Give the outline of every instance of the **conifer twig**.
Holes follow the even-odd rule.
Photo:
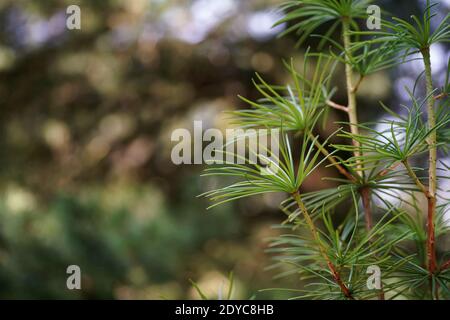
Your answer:
[[[446,269],[450,268],[450,260],[449,260],[443,264],[440,269],[442,271],[446,270]]]
[[[437,149],[436,145],[437,139],[437,134],[434,129],[430,136],[428,141],[429,147],[429,186],[428,190],[429,194],[428,201],[427,228],[427,263],[430,276],[434,274],[436,270],[435,234],[434,221],[436,206],[437,176]],[[431,64],[430,49],[428,47],[421,50],[424,62],[426,79],[426,85],[428,100],[427,106],[428,116],[428,127],[431,129],[436,126],[436,117],[434,107],[433,88]]]
[[[351,41],[349,33],[350,31],[350,26],[348,18],[343,18],[342,22],[343,26],[343,34],[345,54],[346,58],[345,69],[348,103],[348,112],[351,132],[354,136],[359,135],[358,121],[357,110],[356,93],[352,78],[353,71],[350,63],[351,59]],[[355,157],[359,159],[362,153],[358,150],[360,146],[359,142],[355,140],[351,141],[357,148],[355,151]],[[359,175],[362,175],[362,170],[360,160],[357,160],[357,171]]]
[[[345,297],[351,300],[355,300],[351,293],[347,286],[343,282],[340,275],[335,266],[330,259],[322,243],[318,232],[315,225],[304,204],[301,198],[299,191],[295,191],[292,195],[304,217],[307,224],[314,239],[318,245],[321,254],[325,260],[334,280],[341,290]]]
[[[343,30],[344,46],[346,58],[345,68],[347,88],[348,104],[348,110],[351,133],[357,137],[359,134],[357,108],[356,93],[363,78],[361,75],[355,86],[352,79],[353,71],[351,64],[351,50],[350,25],[347,17],[342,18]],[[363,204],[366,222],[366,229],[370,232],[372,225],[372,215],[370,203],[370,191],[365,187],[360,190],[360,192]],[[364,174],[361,163],[362,153],[360,149],[360,143],[353,139],[352,143],[357,147],[354,153],[356,159],[357,171],[360,176],[364,176]]]
[[[434,96],[434,100],[440,100],[445,98],[449,95],[446,93],[441,93],[441,94]]]
[[[338,104],[330,100],[328,100],[327,99],[326,104],[329,106],[335,109],[343,111],[347,113],[349,112],[349,108],[345,106]]]

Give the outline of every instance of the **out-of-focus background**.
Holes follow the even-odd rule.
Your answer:
[[[274,9],[283,0],[0,0],[0,298],[40,298],[155,299],[199,298],[188,282],[191,278],[214,297],[229,271],[234,271],[236,284],[235,298],[286,298],[279,292],[257,292],[263,288],[299,285],[289,279],[273,279],[277,272],[264,270],[270,263],[270,255],[265,253],[268,238],[276,232],[269,226],[283,219],[277,208],[284,195],[251,198],[207,211],[208,201],[195,197],[218,182],[199,177],[203,167],[199,165],[175,166],[170,159],[172,129],[191,128],[194,120],[203,120],[204,127],[226,128],[223,111],[245,107],[236,95],[259,98],[250,81],[257,71],[270,83],[287,84],[288,74],[281,63],[283,58],[301,60],[305,47],[295,49],[295,35],[276,40],[276,34],[287,26],[270,29],[281,14]],[[367,79],[360,91],[360,113],[362,120],[382,117],[379,99],[394,107],[407,102],[407,96],[402,90],[405,85],[411,86],[422,69],[420,62],[411,62],[392,71],[378,73]],[[405,18],[423,8],[426,1],[394,0],[377,2],[382,8]],[[434,46],[432,62],[437,83],[442,83],[450,50],[443,46]],[[82,273],[82,290],[69,291],[66,287],[66,267],[73,264],[80,265]],[[81,7],[82,30],[66,30],[66,7],[74,3]],[[332,169],[322,169],[307,182],[306,191],[324,187],[330,183],[320,179],[323,174],[333,175]],[[333,121],[345,120],[339,113],[332,113],[326,131],[335,131]],[[443,17],[450,9],[450,0],[440,1],[439,17]],[[345,103],[345,96],[336,96],[338,102]],[[342,89],[342,80],[335,83]]]

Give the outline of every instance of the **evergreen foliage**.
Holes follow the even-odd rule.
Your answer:
[[[280,276],[294,276],[309,283],[300,290],[294,288],[282,288],[296,293],[295,298],[313,299],[450,299],[450,255],[436,250],[436,242],[449,234],[450,228],[445,216],[450,204],[440,186],[444,180],[449,178],[449,168],[438,169],[439,154],[448,152],[450,132],[449,85],[449,66],[444,86],[438,89],[433,82],[430,58],[430,45],[450,41],[449,14],[433,30],[431,22],[435,17],[436,4],[428,2],[422,17],[411,16],[410,21],[394,18],[382,21],[382,29],[377,31],[362,31],[360,27],[367,18],[366,8],[373,2],[368,0],[293,0],[280,7],[286,15],[278,24],[289,22],[290,26],[281,34],[296,33],[302,43],[325,25],[330,28],[320,37],[320,46],[330,45],[329,53],[306,52],[303,69],[297,70],[293,61],[285,64],[292,77],[292,84],[285,86],[268,85],[258,74],[255,85],[262,97],[257,102],[242,98],[251,108],[233,113],[233,122],[243,128],[278,128],[283,132],[280,160],[271,164],[279,169],[272,175],[263,175],[259,165],[221,165],[207,169],[205,174],[237,179],[234,183],[205,193],[216,205],[254,195],[273,192],[284,192],[288,197],[280,206],[287,219],[280,225],[281,235],[273,238],[269,249],[275,260],[273,267],[281,269]],[[412,54],[419,54],[423,64],[426,96],[417,95],[418,80],[414,88],[406,88],[410,97],[410,103],[398,112],[381,103],[387,114],[385,119],[368,123],[359,123],[357,111],[362,111],[356,96],[360,84],[367,75],[396,65],[412,59]],[[339,187],[307,193],[302,192],[302,182],[325,161],[343,176],[338,179]],[[348,120],[336,134],[348,143],[319,142],[319,136],[314,133],[321,119],[325,118],[330,107],[348,114]],[[345,66],[348,105],[344,106],[331,101],[336,90],[330,86],[340,63]],[[367,287],[368,266],[378,266],[381,270],[382,287],[374,290]],[[333,216],[337,207],[345,201],[350,204],[345,218],[340,221]],[[421,155],[428,155],[428,167],[413,166]],[[342,41],[333,40],[331,35],[340,30]],[[352,154],[344,159],[337,155]]]

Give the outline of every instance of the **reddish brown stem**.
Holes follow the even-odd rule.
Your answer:
[[[355,300],[354,299],[351,293],[347,287],[345,285],[341,279],[340,275],[337,271],[335,267],[331,262],[332,261],[327,261],[328,266],[331,272],[335,281],[339,286],[342,292],[345,296],[347,298],[351,300]]]
[[[446,270],[446,269],[450,268],[450,260],[449,260],[443,264],[440,269],[442,271]]]
[[[435,100],[440,100],[445,98],[449,95],[446,93],[442,93],[434,97]]]
[[[436,208],[436,198],[429,190],[425,185],[423,185],[409,164],[406,159],[403,163],[409,175],[413,180],[420,190],[423,192],[427,199],[428,208],[427,215],[427,240],[426,244],[427,252],[427,265],[430,275],[435,273],[437,264],[436,262],[435,241],[434,215]]]
[[[401,163],[402,162],[397,162],[395,163],[388,168],[385,169],[378,174],[378,177],[382,177],[386,175],[390,172],[396,169]]]
[[[370,202],[371,204],[370,197],[370,188],[368,187],[364,187],[360,189],[360,192],[363,204],[364,211],[365,217],[365,223],[367,232],[370,232],[372,228],[373,224],[372,216],[372,212]]]

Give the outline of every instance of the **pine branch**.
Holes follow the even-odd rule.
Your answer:
[[[433,43],[450,41],[450,14],[432,32],[430,20],[434,17],[430,12],[434,5],[429,0],[422,20],[412,15],[412,22],[393,17],[393,22],[383,21],[384,30],[369,32],[355,31],[360,19],[366,19],[368,1],[294,0],[282,7],[289,13],[278,24],[299,19],[282,34],[297,31],[301,43],[319,27],[333,21],[332,29],[322,36],[321,44],[328,42],[342,54],[310,54],[308,49],[306,57],[318,57],[312,80],[308,80],[306,58],[302,74],[296,70],[292,62],[288,67],[295,86],[271,86],[258,76],[259,83],[255,85],[264,98],[255,102],[244,99],[253,108],[236,112],[237,122],[242,128],[270,127],[286,129],[302,133],[304,138],[299,159],[294,159],[288,140],[283,143],[281,161],[269,161],[270,166],[262,168],[258,165],[230,165],[208,171],[207,175],[233,176],[241,180],[228,186],[204,194],[219,204],[250,196],[272,192],[284,192],[292,196],[281,204],[283,212],[287,213],[290,221],[302,217],[313,237],[299,236],[291,241],[281,237],[277,241],[282,247],[279,252],[288,253],[287,262],[309,272],[308,276],[321,278],[327,283],[318,283],[315,291],[305,288],[303,298],[326,298],[369,299],[375,297],[365,289],[365,276],[358,267],[374,264],[383,266],[383,278],[387,279],[379,292],[379,299],[384,299],[384,293],[395,293],[388,298],[404,297],[414,299],[431,296],[435,299],[449,297],[448,278],[449,261],[437,266],[435,237],[442,232],[440,221],[441,212],[436,209],[437,187],[437,148],[448,141],[447,126],[450,122],[450,114],[446,114],[446,101],[435,110],[436,102],[447,97],[449,90],[448,74],[441,94],[434,95],[431,66],[430,47]],[[400,64],[413,52],[420,52],[424,61],[427,97],[424,102],[418,100],[410,90],[406,89],[411,98],[412,107],[407,106],[407,116],[399,114],[381,104],[385,111],[395,118],[377,122],[390,128],[380,131],[373,128],[373,123],[362,124],[358,122],[357,93],[364,78],[368,74]],[[312,133],[325,105],[347,114],[350,132],[340,131],[339,136],[352,142],[340,145],[332,145],[334,152],[330,152],[325,141],[322,145]],[[305,178],[324,161],[328,161],[348,180],[334,179],[342,183],[339,187],[300,195],[299,190]],[[396,197],[398,192],[410,195],[412,199],[400,198],[420,215],[421,211],[413,192],[418,190],[426,196],[428,206],[426,231],[419,220],[407,213],[394,225],[395,217],[387,222],[382,220],[398,209],[383,196]],[[327,71],[330,65],[334,69],[339,62],[345,65],[347,105],[341,105],[331,100],[334,92],[329,90],[332,73]],[[331,217],[333,211],[350,193],[355,201],[349,212],[356,212],[355,221],[347,214],[343,224],[336,226]],[[428,183],[416,175],[419,169],[411,167],[408,159],[424,153],[429,153]],[[372,215],[373,201],[376,196],[389,209],[380,220],[374,221]],[[400,244],[412,238],[416,243],[418,252],[406,255]],[[364,213],[365,231],[359,224],[359,205],[355,190],[359,193]],[[343,45],[334,40],[332,35],[341,25]],[[337,151],[349,152],[353,155],[344,161],[333,154]],[[317,228],[314,222],[321,211],[325,230]],[[423,106],[425,102],[428,113],[427,124],[423,119]],[[402,171],[393,172],[401,164],[406,169],[407,175]],[[374,36],[371,40],[361,41],[359,36]],[[262,175],[260,170],[270,171],[273,175]],[[288,249],[282,245],[291,243],[293,247]],[[309,267],[303,263],[312,261]],[[401,231],[399,238],[394,234]]]
[[[301,198],[299,191],[295,191],[297,192],[292,193],[292,196],[295,200],[299,208],[303,215],[313,237],[319,248],[321,254],[325,260],[334,280],[341,290],[345,297],[351,300],[355,300],[347,286],[343,282],[340,275],[335,266],[330,259],[325,249],[322,244],[319,233],[306,208]]]
[[[427,221],[427,246],[428,268],[431,277],[435,273],[436,269],[435,234],[434,219],[436,208],[437,173],[437,135],[436,131],[433,131],[430,136],[428,141],[429,147],[429,189]],[[434,100],[432,95],[433,91],[433,86],[431,64],[430,49],[427,47],[421,51],[424,60],[426,80],[426,85],[428,100],[427,106],[428,112],[428,127],[433,129],[436,125],[436,120],[434,106]]]
[[[440,269],[440,271],[443,271],[450,268],[450,260],[449,260],[443,264]]]
[[[353,71],[351,61],[352,60],[351,51],[352,44],[350,36],[350,25],[348,17],[343,17],[342,21],[343,27],[344,48],[346,57],[345,70],[347,87],[348,105],[348,111],[351,133],[355,136],[359,136],[359,125],[357,113],[357,108],[356,93],[363,79],[362,75],[354,86],[352,78]],[[372,214],[370,204],[370,190],[364,188],[360,190],[363,201],[364,212],[365,214],[366,228],[368,232],[372,229]],[[357,159],[356,163],[357,165],[357,171],[360,176],[364,176],[364,173],[362,169],[361,159],[363,155],[361,151],[357,149],[361,147],[359,141],[353,139],[352,143],[354,144],[356,148],[354,154]]]
[[[351,131],[353,135],[359,135],[358,119],[357,115],[357,111],[356,92],[353,85],[352,74],[353,73],[351,63],[351,45],[352,45],[349,32],[350,32],[350,24],[347,17],[342,19],[343,30],[344,46],[346,58],[345,69],[348,103],[348,111],[350,126]],[[361,169],[361,165],[359,163],[357,166],[359,175],[362,175]],[[360,151],[355,150],[355,156],[360,158],[361,154]],[[356,147],[360,146],[358,141],[354,140],[352,142]]]

